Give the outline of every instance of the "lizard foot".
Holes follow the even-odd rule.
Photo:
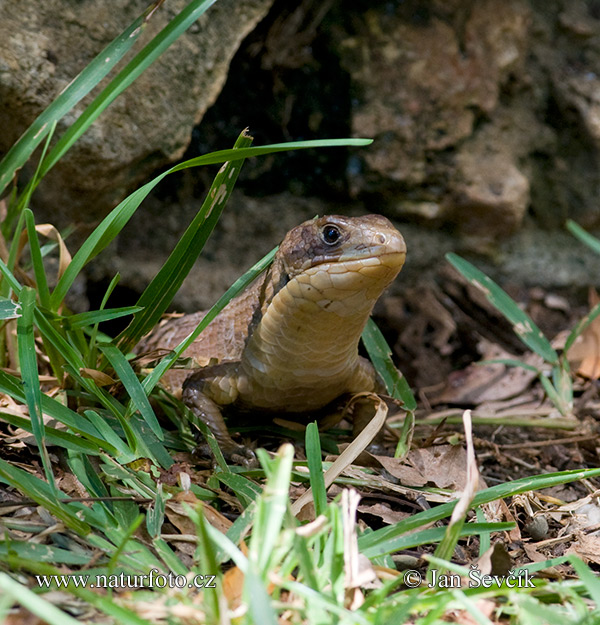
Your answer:
[[[234,444],[231,446],[221,447],[222,454],[226,461],[231,464],[242,466],[246,468],[254,468],[258,467],[258,461],[256,455],[253,450],[248,447],[241,445]],[[214,461],[214,456],[207,442],[203,442],[198,444],[194,450],[194,455],[202,458],[211,457]]]

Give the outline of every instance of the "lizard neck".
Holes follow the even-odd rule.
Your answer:
[[[325,405],[340,395],[352,390],[352,381],[359,367],[358,345],[362,331],[381,289],[374,294],[362,288],[351,291],[336,289],[331,280],[325,289],[314,276],[306,272],[293,278],[273,296],[246,343],[240,363],[240,399],[244,402],[244,394],[253,405],[269,409],[284,409],[288,411],[305,411]]]

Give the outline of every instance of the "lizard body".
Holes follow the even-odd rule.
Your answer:
[[[231,439],[222,416],[224,406],[278,413],[305,413],[321,409],[343,394],[382,390],[378,377],[370,362],[357,354],[360,336],[377,299],[398,274],[405,260],[406,248],[402,236],[386,218],[375,214],[353,218],[333,215],[309,220],[291,230],[283,240],[269,270],[223,309],[183,355],[193,359],[198,368],[192,373],[182,370],[170,370],[162,381],[175,392],[182,387],[182,397],[187,406],[211,428],[225,454],[248,456],[247,451]],[[192,331],[202,319],[203,313],[194,313],[168,322],[153,332],[142,346],[142,350],[172,349]]]

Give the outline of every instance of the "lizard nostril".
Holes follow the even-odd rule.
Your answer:
[[[381,234],[376,237],[379,244],[383,245],[386,243],[386,239],[385,235]]]

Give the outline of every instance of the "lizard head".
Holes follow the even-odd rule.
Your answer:
[[[323,216],[309,220],[294,228],[287,234],[280,246],[278,255],[281,259],[289,277],[293,277],[311,268],[326,265],[323,269],[341,274],[345,266],[350,270],[360,272],[390,274],[390,282],[394,278],[403,266],[406,255],[406,247],[403,237],[387,218],[373,214],[359,217],[348,217],[336,215]]]
[[[387,218],[379,215],[369,215],[358,217],[332,215],[311,219],[291,230],[282,241],[277,255],[288,278],[304,285],[305,297],[313,297],[325,306],[332,306],[326,302],[346,302],[349,311],[361,302],[366,306],[372,306],[381,293],[395,278],[403,266],[406,255],[406,247],[403,237]]]

